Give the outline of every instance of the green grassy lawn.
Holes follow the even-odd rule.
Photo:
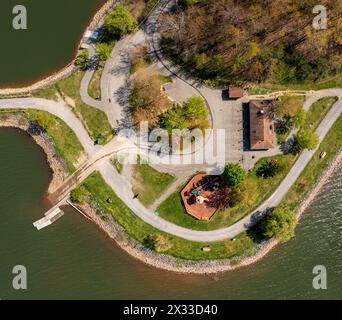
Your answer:
[[[104,144],[112,138],[112,130],[106,114],[102,111],[84,104],[80,96],[79,90],[81,81],[85,73],[80,71],[67,78],[60,81],[51,87],[35,93],[35,97],[58,100],[58,96],[66,100],[70,99],[74,105],[70,107],[78,117],[83,120],[85,126],[91,138],[100,144]]]
[[[294,209],[314,185],[335,155],[342,147],[342,116],[340,116],[328,133],[310,162],[290,190],[283,201],[293,209]],[[324,159],[320,159],[319,155],[322,151],[328,153]]]
[[[319,90],[333,88],[342,88],[342,73],[323,79],[316,82],[312,82],[293,84],[279,84],[265,83],[261,84],[249,89],[248,92],[250,94],[263,94],[270,93],[278,91],[287,90]]]
[[[159,172],[153,168],[146,164],[140,164],[134,165],[133,172],[133,191],[135,194],[139,194],[139,199],[147,208],[154,203],[154,201],[158,199],[171,183],[175,180],[175,176],[165,173]]]
[[[306,128],[310,128],[313,130],[315,130],[334,104],[338,99],[337,97],[325,97],[312,104],[310,108],[306,113],[306,119],[304,127]],[[281,134],[277,133],[277,140],[278,144],[284,143],[288,137],[290,130],[289,131]],[[292,99],[298,100],[298,106],[302,106],[304,101],[302,97],[292,97]],[[287,103],[286,105],[287,98],[283,97],[284,102],[279,102],[284,104],[284,110],[286,110]],[[295,110],[292,110],[294,114]]]
[[[318,127],[320,123],[324,118],[331,108],[336,102],[339,99],[336,97],[326,97],[319,100],[311,106],[307,113],[306,127],[307,126],[314,130]]]
[[[60,119],[44,111],[30,110],[25,111],[15,112],[11,112],[11,114],[16,114],[36,123],[42,128],[44,129],[52,141],[57,155],[62,160],[64,161],[67,167],[69,174],[71,174],[75,171],[78,164],[79,158],[84,154],[84,150],[82,146],[76,136],[74,132]],[[1,111],[0,115],[4,116],[8,113],[2,112]]]
[[[163,238],[168,245],[167,250],[158,252],[170,255],[179,258],[191,260],[216,259],[231,258],[243,255],[250,255],[254,253],[256,245],[251,237],[245,232],[236,237],[235,241],[228,240],[217,242],[208,243],[203,243],[188,241],[160,231],[149,225],[144,222],[133,213],[111,189],[104,181],[99,173],[94,173],[84,181],[77,191],[78,196],[77,198],[83,201],[88,201],[91,199],[97,202],[102,212],[98,213],[106,220],[111,218],[117,223],[121,225],[129,236],[143,244],[146,243],[146,239],[150,236],[158,236]],[[200,249],[209,244],[212,251],[208,252],[204,252]],[[106,200],[111,199],[110,203]]]
[[[299,111],[303,109],[303,105],[305,100],[304,96],[282,96],[276,101],[275,110],[275,112],[276,116],[282,119],[287,116],[294,117]],[[288,128],[287,132],[283,132],[281,133],[277,132],[277,144],[281,144],[286,141],[292,129]]]
[[[210,221],[200,221],[187,214],[183,206],[179,193],[182,188],[173,194],[158,207],[157,211],[160,215],[164,219],[184,227],[202,231],[219,229],[233,224],[255,209],[266,199],[272,194],[291,168],[296,158],[296,157],[290,154],[285,155],[280,155],[259,160],[254,169],[248,174],[241,192],[241,199],[235,206],[216,213]],[[266,179],[257,176],[256,172],[258,168],[264,161],[267,161],[271,159],[277,160],[282,170],[275,177]]]
[[[282,167],[282,171],[273,178],[266,179],[256,176],[256,172],[259,166],[265,161],[269,160],[270,158],[261,159],[248,175],[245,182],[244,191],[247,197],[242,197],[242,201],[238,203],[234,206],[223,211],[216,213],[210,221],[200,221],[195,219],[186,213],[179,195],[180,190],[170,196],[157,210],[161,217],[178,225],[197,230],[212,230],[222,228],[233,224],[255,209],[272,194],[291,168],[297,157],[290,154],[285,155],[279,155],[274,157]],[[316,129],[319,124],[336,101],[337,97],[327,97],[320,100],[313,104],[307,113],[307,117],[306,126],[310,126],[312,129]],[[321,174],[316,175],[312,173],[313,181]],[[332,154],[335,152],[332,150]]]
[[[91,80],[89,84],[88,91],[89,95],[93,98],[97,100],[101,100],[101,80],[103,69],[103,67],[99,66],[94,73]]]
[[[179,258],[191,260],[219,259],[253,255],[257,248],[257,238],[250,233],[244,232],[237,236],[235,241],[227,240],[218,242],[204,243],[194,242],[185,240],[160,231],[145,223],[136,216],[116,195],[104,181],[99,173],[93,173],[82,185],[77,188],[78,199],[89,202],[90,199],[96,201],[101,209],[100,215],[106,219],[111,218],[117,223],[121,225],[129,236],[143,244],[146,244],[146,239],[150,236],[161,236],[168,245],[166,251],[157,251]],[[314,157],[310,162],[288,194],[283,201],[294,209],[314,184],[325,169],[338,150],[342,147],[342,117],[341,116],[330,130]],[[205,245],[210,245],[211,251],[206,253],[201,250]],[[323,159],[319,159],[319,153],[322,151],[327,152],[327,156]],[[107,201],[110,197],[111,201]]]

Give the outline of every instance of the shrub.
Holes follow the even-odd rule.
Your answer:
[[[127,6],[123,5],[118,5],[115,10],[110,13],[107,17],[105,21],[105,28],[113,35],[117,37],[122,37],[122,36],[131,32],[136,28],[138,24],[137,21],[132,14]]]
[[[89,59],[89,54],[87,50],[84,50],[80,52],[80,53],[77,57],[75,61],[75,65],[79,67],[83,70],[86,70],[88,68],[90,60]]]
[[[256,171],[256,175],[259,177],[262,177],[266,179],[272,177],[273,177],[282,169],[277,161],[278,160],[273,159],[262,163],[257,169]]]
[[[280,242],[285,242],[291,239],[294,235],[295,228],[296,224],[296,218],[294,213],[289,208],[285,206],[281,206],[276,208],[262,220],[261,225],[261,229],[264,235],[269,238],[276,237]]]
[[[227,164],[222,175],[223,179],[227,186],[234,188],[236,188],[240,186],[243,182],[246,176],[246,173],[244,169],[238,164],[228,163],[230,164]]]
[[[144,246],[154,251],[160,252],[164,252],[169,250],[172,246],[172,245],[168,239],[166,237],[159,234],[155,235],[150,235],[145,238],[143,242]]]
[[[71,191],[70,197],[71,201],[77,203],[81,204],[81,203],[85,202],[87,196],[87,192],[85,188],[82,186],[79,187]]]
[[[319,143],[319,138],[317,134],[311,129],[301,129],[296,136],[291,151],[292,153],[297,154],[304,149],[313,150],[316,148]]]
[[[106,43],[98,43],[96,46],[96,56],[99,62],[107,61],[109,59],[111,52],[111,45],[110,45]]]

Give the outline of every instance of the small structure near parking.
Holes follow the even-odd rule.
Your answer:
[[[228,89],[228,93],[229,99],[239,99],[243,97],[244,95],[244,89],[239,87],[229,87]]]

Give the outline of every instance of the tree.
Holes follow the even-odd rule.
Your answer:
[[[123,5],[118,5],[115,10],[110,13],[107,17],[105,21],[105,28],[113,35],[117,37],[121,37],[126,34],[131,32],[136,28],[138,24],[137,21],[132,14],[127,6]]]
[[[246,173],[242,167],[238,164],[228,163],[225,167],[223,174],[223,179],[227,186],[234,188],[236,188],[240,186],[243,182],[246,176]]]
[[[105,43],[98,43],[96,46],[96,56],[98,60],[98,61],[103,62],[108,60],[110,56],[111,52],[111,47],[109,44]]]
[[[301,151],[305,149],[312,150],[314,150],[317,146],[319,142],[319,138],[317,134],[311,129],[301,129],[296,136],[295,139],[291,152],[297,154]]]
[[[88,68],[90,60],[89,59],[89,54],[87,50],[83,50],[77,57],[75,61],[75,65],[79,67],[83,70],[86,70]]]
[[[275,237],[281,242],[285,242],[291,239],[294,235],[295,228],[296,224],[296,217],[294,213],[287,206],[281,206],[276,208],[262,220],[261,225],[261,229],[264,235],[265,236],[270,238]]]
[[[293,126],[299,129],[304,127],[305,124],[307,120],[307,115],[303,108],[302,108],[293,116],[292,121]]]
[[[161,123],[164,128],[169,132],[170,132],[175,129],[180,129],[180,130],[184,129],[188,127],[188,121],[185,119],[182,108],[174,108],[164,114],[161,118]]]
[[[83,186],[79,186],[79,187],[71,191],[70,197],[72,202],[79,203],[81,204],[82,203],[86,200],[87,195],[87,191],[86,190]]]
[[[148,121],[151,128],[155,126],[159,120],[159,116],[170,108],[171,103],[166,96],[162,94],[161,88],[163,84],[159,74],[153,69],[140,68],[142,69],[137,70],[132,78],[132,92],[130,96],[130,106],[133,112],[133,115],[136,125],[142,121]]]
[[[191,98],[190,96],[184,106],[184,110],[185,116],[189,119],[206,119],[208,116],[208,111],[205,104],[204,100],[201,97],[197,96],[192,96]]]
[[[274,177],[281,169],[281,168],[277,160],[273,159],[272,159],[262,163],[257,169],[256,171],[256,175],[260,177],[267,178]]]
[[[211,207],[214,207],[220,209],[224,209],[230,207],[231,203],[232,195],[231,189],[229,188],[220,188],[211,195],[209,197],[210,202],[207,205]]]
[[[159,234],[155,234],[157,235],[149,235],[145,238],[143,242],[144,246],[150,249],[151,250],[159,252],[164,252],[169,250],[172,246],[172,245],[168,239],[168,238]]]

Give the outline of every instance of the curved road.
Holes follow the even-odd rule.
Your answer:
[[[217,241],[235,237],[243,231],[248,229],[254,222],[264,214],[266,209],[277,206],[296,180],[308,163],[316,150],[311,151],[305,150],[300,156],[288,174],[274,193],[260,206],[254,211],[233,225],[227,228],[210,231],[197,231],[184,228],[166,221],[144,207],[137,199],[133,199],[131,184],[116,172],[110,161],[102,161],[93,168],[100,171],[106,181],[118,195],[134,213],[147,223],[158,229],[176,236],[192,241],[205,242]],[[29,108],[47,111],[62,119],[75,133],[81,142],[88,154],[93,156],[94,161],[98,161],[99,157],[114,150],[117,150],[118,142],[115,138],[104,147],[94,146],[82,124],[67,106],[63,104],[43,99],[29,98],[24,98],[20,99],[8,99],[0,100],[0,109],[12,109],[16,108],[25,109]],[[321,141],[335,122],[342,112],[342,89],[337,89],[332,91],[339,96],[339,99],[333,106],[319,126],[316,131]],[[331,97],[331,90],[323,90],[318,92],[309,99],[315,101],[327,95]],[[93,171],[89,170],[88,175]]]
[[[103,163],[100,168],[100,171],[105,180],[126,204],[133,212],[143,220],[156,228],[179,237],[192,241],[205,242],[217,241],[234,238],[239,234],[249,228],[266,213],[266,209],[276,207],[287,193],[313,156],[316,150],[311,151],[305,150],[300,156],[288,174],[273,194],[261,205],[254,211],[230,227],[211,231],[197,231],[188,229],[178,226],[166,221],[147,209],[136,199],[134,201],[131,185],[121,176],[115,171],[109,163]],[[340,99],[334,105],[316,130],[321,142],[329,130],[342,112],[342,90],[338,91]]]
[[[88,154],[90,159],[97,162],[93,167],[93,170],[99,170],[103,176],[105,180],[133,212],[143,220],[154,227],[170,234],[192,241],[205,242],[218,241],[235,237],[248,228],[265,213],[265,209],[277,206],[296,180],[311,159],[315,151],[304,151],[299,157],[295,164],[275,192],[260,206],[254,211],[230,227],[211,231],[197,231],[184,228],[166,221],[147,209],[136,199],[134,200],[130,183],[117,173],[109,161],[105,159],[99,162],[99,157],[118,149],[119,139],[115,138],[104,147],[94,145],[81,122],[65,104],[44,99],[30,98],[20,98],[18,99],[6,99],[0,100],[0,109],[26,109],[30,108],[46,111],[62,119],[75,133]],[[127,45],[139,43],[143,37],[140,30],[130,37],[124,39],[118,43],[106,65],[101,82],[102,94],[102,101],[93,105],[106,112],[111,123],[121,120],[123,108],[120,99],[120,91],[125,85],[128,70],[125,56]],[[312,103],[325,96],[339,96],[339,100],[333,106],[316,130],[321,142],[336,120],[342,114],[342,89],[329,89],[315,92],[306,102],[305,106],[306,110]],[[81,94],[86,99],[87,86],[90,80],[90,73],[87,73],[82,85]],[[115,99],[110,103],[106,103],[106,99],[110,100],[113,95]],[[161,1],[162,5],[170,1]],[[89,170],[88,175],[93,171]],[[132,38],[135,39],[131,44]]]
[[[37,98],[18,98],[14,99],[0,99],[0,109],[35,109],[48,112],[63,120],[74,132],[88,155],[92,155],[101,148],[98,146],[94,146],[94,142],[90,138],[87,132],[82,123],[75,115],[68,106],[61,102],[55,102],[55,101]]]

